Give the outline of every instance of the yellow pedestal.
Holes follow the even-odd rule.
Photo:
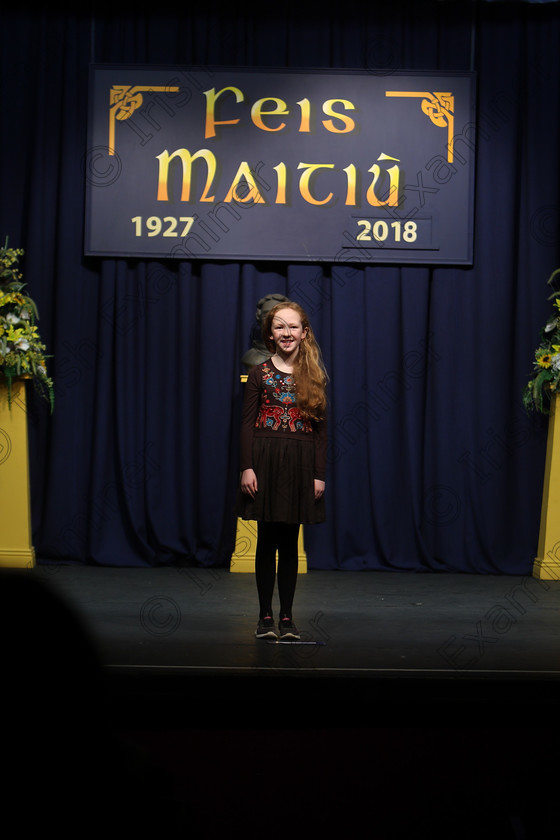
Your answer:
[[[13,381],[11,411],[8,406],[7,388],[4,381],[0,381],[0,567],[23,568],[31,568],[35,566],[35,553],[32,545],[27,424],[27,414],[25,382],[21,380]]]
[[[533,571],[533,576],[540,579],[553,580],[560,580],[560,407],[556,395],[549,421],[545,471],[538,550],[538,557],[534,560]]]
[[[257,539],[257,523],[253,521],[245,520],[238,518],[237,525],[236,543],[234,552],[231,559],[230,571],[236,573],[249,573],[255,571],[255,559]],[[307,573],[307,559],[303,539],[303,526],[300,526],[298,541],[298,573]]]

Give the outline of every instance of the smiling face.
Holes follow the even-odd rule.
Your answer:
[[[301,319],[299,315],[294,309],[288,308],[283,308],[276,312],[272,320],[270,337],[274,343],[278,355],[282,357],[295,356],[299,349],[301,342],[307,334],[308,330],[303,327]]]

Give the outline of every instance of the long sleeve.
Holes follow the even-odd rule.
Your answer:
[[[328,432],[327,419],[326,418],[314,425],[315,466],[315,471],[314,478],[325,481],[326,475],[326,469],[328,445]]]
[[[240,471],[252,468],[252,447],[255,425],[258,414],[261,401],[261,379],[259,367],[254,367],[249,371],[247,380],[244,387],[244,394],[240,438]]]

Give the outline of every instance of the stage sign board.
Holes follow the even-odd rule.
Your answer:
[[[375,73],[364,71],[294,71],[242,68],[197,68],[109,65],[91,66],[88,142],[85,158],[86,194],[85,252],[89,255],[187,259],[312,261],[374,263],[468,264],[472,262],[475,144],[475,86],[473,73]]]

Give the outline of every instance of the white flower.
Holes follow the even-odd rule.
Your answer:
[[[22,339],[16,343],[16,347],[21,350],[26,352],[29,348],[29,343],[26,339]]]
[[[13,313],[9,313],[6,315],[6,319],[7,323],[14,325],[20,322],[20,318]]]
[[[560,372],[560,353],[557,353],[551,357],[551,365],[554,370],[558,372]]]

